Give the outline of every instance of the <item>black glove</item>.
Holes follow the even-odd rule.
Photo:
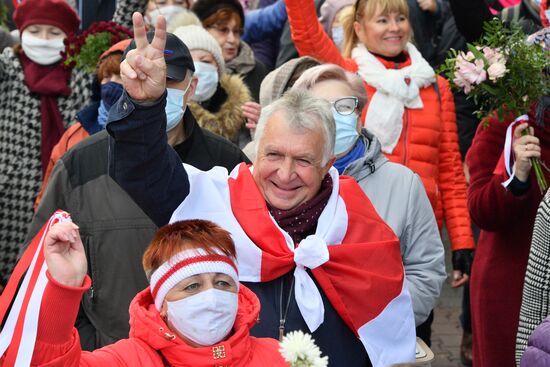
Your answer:
[[[463,272],[461,273],[470,275],[475,252],[475,250],[471,249],[461,249],[452,252],[452,260],[453,270],[457,270]]]

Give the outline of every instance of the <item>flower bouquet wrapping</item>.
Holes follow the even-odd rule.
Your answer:
[[[285,335],[280,343],[280,351],[286,362],[288,362],[291,367],[326,367],[328,364],[328,356],[321,357],[321,352],[318,347],[314,342],[310,334],[303,333],[302,331],[292,331]]]
[[[111,21],[101,21],[94,23],[85,31],[77,35],[72,33],[67,36],[64,41],[66,47],[64,52],[62,52],[62,57],[65,67],[81,69],[91,73],[95,71],[101,54],[120,41],[129,38],[133,38],[133,34],[128,28]]]
[[[550,87],[550,80],[548,74],[550,67],[550,61],[547,49],[548,41],[548,32],[543,33],[542,40],[540,35],[528,38],[517,25],[505,26],[499,19],[494,19],[484,24],[484,35],[481,40],[473,44],[467,44],[468,52],[451,50],[448,57],[440,70],[449,80],[453,89],[463,91],[469,99],[473,100],[479,108],[476,112],[477,117],[487,123],[489,117],[495,117],[500,121],[504,121],[505,116],[523,116],[529,111],[532,104],[540,98],[548,94]],[[531,159],[540,190],[544,192],[548,187],[542,171],[539,159]]]

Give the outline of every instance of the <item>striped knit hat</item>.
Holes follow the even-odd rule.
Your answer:
[[[230,276],[239,287],[239,281],[236,260],[224,254],[220,251],[214,254],[209,254],[203,249],[189,249],[180,252],[173,256],[154,271],[151,277],[150,285],[151,293],[155,303],[156,308],[160,312],[165,297],[168,292],[181,281],[192,276],[205,273],[221,273]]]

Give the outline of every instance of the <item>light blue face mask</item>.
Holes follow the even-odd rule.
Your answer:
[[[332,39],[334,43],[338,48],[338,49],[342,50],[344,41],[344,33],[343,26],[337,26],[332,28],[331,33],[332,31]]]
[[[219,80],[218,70],[212,65],[207,63],[201,62],[194,62],[195,70],[194,75],[198,78],[198,82],[197,87],[193,96],[191,100],[198,102],[202,102],[207,100],[211,98],[214,94],[216,92]]]
[[[353,147],[356,142],[358,138],[359,134],[357,130],[357,124],[358,116],[355,112],[348,115],[342,115],[339,113],[332,106],[332,111],[336,126],[335,155],[338,156],[348,151]]]
[[[189,88],[191,83],[190,82],[185,90],[176,89],[172,88],[167,88],[167,100],[165,109],[167,120],[166,130],[167,132],[171,130],[178,125],[178,124],[182,119],[187,106],[184,101],[184,97],[186,93]]]

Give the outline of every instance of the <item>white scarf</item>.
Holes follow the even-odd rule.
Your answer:
[[[421,55],[414,45],[407,43],[405,50],[410,56],[412,65],[399,69],[388,69],[373,55],[362,44],[358,44],[352,51],[352,57],[358,65],[358,73],[366,83],[374,87],[376,91],[369,103],[364,126],[377,137],[382,145],[382,150],[386,153],[391,153],[397,144],[403,127],[403,115],[405,107],[413,109],[422,109],[424,106],[419,94],[420,89],[428,86],[434,83],[436,79],[434,70]]]

